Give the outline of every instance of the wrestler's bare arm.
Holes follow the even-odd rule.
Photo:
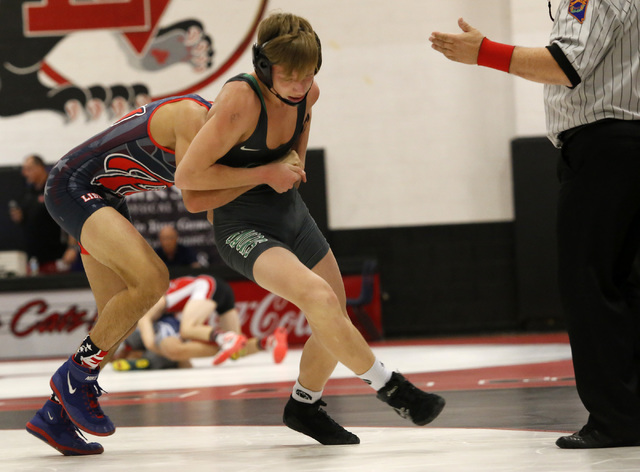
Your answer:
[[[177,167],[175,177],[176,186],[184,190],[214,190],[235,188],[268,184],[278,192],[283,192],[291,188],[293,184],[301,179],[304,171],[298,167],[279,163],[270,164],[253,168],[236,168],[218,164],[217,161],[229,151],[233,146],[249,137],[255,128],[260,111],[260,101],[249,87],[241,82],[233,82],[226,85],[216,99],[204,125],[189,144],[183,155],[176,153]]]

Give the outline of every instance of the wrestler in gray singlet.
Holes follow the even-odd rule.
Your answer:
[[[253,266],[258,256],[268,249],[276,246],[283,247],[293,252],[304,265],[311,269],[329,252],[329,245],[314,221],[296,188],[280,194],[267,185],[260,185],[246,192],[231,202],[214,210],[214,227],[216,243],[222,259],[232,268],[253,280]],[[266,144],[267,130],[267,115],[265,103],[256,79],[248,74],[241,74],[228,81],[243,81],[249,84],[260,98],[262,105],[259,119],[255,131],[247,140],[235,146],[216,162],[233,167],[253,167],[274,162],[287,154],[296,143],[303,129],[306,117],[306,98],[298,106],[298,113],[295,131],[291,139],[286,143],[274,149],[269,149]]]

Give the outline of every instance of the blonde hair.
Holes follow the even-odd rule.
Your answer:
[[[258,43],[262,48],[263,53],[273,65],[278,65],[284,68],[285,73],[290,74],[294,72],[305,72],[311,70],[318,71],[321,55],[319,40],[310,23],[302,17],[289,13],[275,13],[262,20],[258,28]]]

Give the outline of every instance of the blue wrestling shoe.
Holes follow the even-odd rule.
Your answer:
[[[40,439],[63,454],[68,456],[101,454],[104,450],[102,446],[98,443],[86,441],[77,427],[71,421],[61,405],[49,399],[45,404],[26,425],[27,432]]]
[[[50,385],[71,420],[82,430],[88,433],[99,436],[107,436],[115,433],[115,427],[111,420],[103,412],[98,402],[98,398],[103,392],[97,382],[99,369],[91,369],[77,364],[71,356],[55,373],[51,379]]]

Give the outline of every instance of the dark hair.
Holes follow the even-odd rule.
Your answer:
[[[36,154],[28,155],[26,159],[31,159],[36,165],[47,168],[46,167],[46,165],[42,157]]]

